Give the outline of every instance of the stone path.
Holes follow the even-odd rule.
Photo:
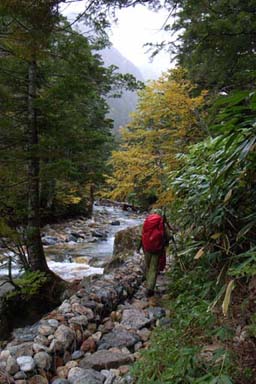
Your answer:
[[[157,304],[157,298],[146,299],[143,281],[143,273],[142,264],[137,257],[128,259],[121,267],[115,269],[110,273],[99,278],[84,281],[77,292],[36,324],[14,332],[13,338],[0,353],[0,383],[35,384],[128,384],[133,382],[129,372],[129,367],[135,360],[139,358],[141,349],[148,347],[151,330],[158,322],[167,321],[165,310]],[[160,298],[165,291],[166,279],[163,275],[158,277],[158,293]]]

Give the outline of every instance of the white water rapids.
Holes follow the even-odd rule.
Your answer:
[[[107,228],[108,235],[106,240],[99,239],[95,242],[76,242],[60,243],[50,246],[44,246],[48,267],[64,279],[70,281],[97,274],[103,274],[104,270],[104,264],[112,258],[113,248],[115,233],[126,228],[136,226],[142,222],[142,217],[130,212],[125,212],[118,208],[114,207],[109,207],[95,206],[92,221],[97,220],[97,213],[103,212],[106,216],[108,224],[104,227]],[[13,266],[11,275],[16,276],[19,274],[19,270]],[[4,277],[7,273],[7,269],[0,269],[0,277]],[[121,225],[111,225],[111,221],[119,221]],[[11,255],[9,251],[6,255]]]

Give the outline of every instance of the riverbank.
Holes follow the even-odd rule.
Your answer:
[[[95,205],[93,215],[90,219],[82,217],[71,219],[61,223],[49,224],[43,227],[41,231],[44,248],[49,268],[65,280],[70,281],[92,275],[98,274],[102,274],[104,266],[108,264],[112,257],[115,234],[119,231],[128,227],[135,226],[142,222],[143,215],[138,214],[131,212],[124,211],[118,207],[112,206],[105,206]],[[0,262],[2,257],[6,259],[9,255],[14,256],[14,253],[3,249],[0,252]],[[15,277],[18,273],[17,266],[13,263],[12,272]],[[0,277],[8,273],[7,269],[0,269]]]
[[[156,302],[146,298],[143,282],[143,264],[141,259],[137,255],[125,261],[122,266],[105,275],[81,281],[77,292],[33,326],[14,331],[13,338],[0,353],[0,367],[2,374],[2,382],[22,384],[29,383],[46,384],[50,383],[59,384],[79,384],[84,382],[92,384],[122,384],[132,382],[129,372],[130,366],[135,361],[140,358],[140,350],[148,347],[151,330],[158,321],[166,316],[164,309],[158,306]],[[159,294],[163,294],[165,287],[159,284]]]

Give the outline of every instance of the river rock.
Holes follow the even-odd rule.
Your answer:
[[[67,237],[66,242],[72,243],[76,243],[78,240],[79,239],[71,234]]]
[[[51,366],[52,360],[51,356],[48,353],[44,352],[39,352],[34,355],[34,360],[37,367],[42,369],[49,370]]]
[[[165,314],[166,314],[164,309],[160,307],[149,307],[147,310],[150,319],[159,319],[165,316]]]
[[[92,232],[91,230],[91,235],[97,238],[107,239],[107,234],[103,232],[101,232],[97,230],[93,230]]]
[[[17,380],[25,380],[27,377],[26,373],[22,371],[17,372],[14,376],[14,379]]]
[[[81,238],[81,239],[85,239],[85,238],[84,234],[76,232],[71,232],[71,235],[76,238],[78,239]]]
[[[151,332],[148,328],[143,328],[139,330],[138,329],[137,333],[142,341],[144,342],[148,340],[150,336]]]
[[[105,378],[104,384],[113,384],[114,380],[115,380],[116,376],[114,373],[109,370],[101,370],[101,374],[105,376],[106,380]]]
[[[54,379],[52,382],[52,384],[70,384],[70,381],[66,379],[60,378],[56,378],[58,379]]]
[[[6,362],[6,368],[5,368],[7,372],[11,375],[12,375],[16,374],[19,370],[19,365],[17,363],[15,358],[11,356],[9,356]]]
[[[75,339],[75,332],[73,331],[68,327],[63,324],[59,326],[55,333],[55,338],[62,343],[64,349],[68,349]]]
[[[59,340],[55,339],[54,338],[51,342],[51,343],[49,347],[49,351],[52,353],[56,353],[62,351],[64,347],[63,346],[63,342]]]
[[[121,347],[126,346],[124,347],[130,348],[134,346],[139,340],[139,337],[135,334],[128,331],[124,329],[120,329],[116,328],[109,333],[104,335],[100,341],[98,346],[98,350],[107,349],[114,347]]]
[[[67,378],[68,373],[69,371],[68,367],[64,366],[61,366],[57,367],[56,371],[58,376],[61,378]]]
[[[76,324],[80,325],[84,327],[88,324],[88,320],[86,316],[82,315],[78,316],[76,316],[71,318],[69,321],[70,324]]]
[[[24,356],[32,356],[33,354],[33,343],[31,342],[26,342],[28,343],[23,343],[18,345],[10,346],[8,344],[7,348],[11,354],[12,355],[17,357]]]
[[[102,335],[102,332],[98,331],[96,332],[92,335],[92,338],[97,342],[101,339]]]
[[[94,310],[97,306],[97,303],[95,301],[87,299],[89,298],[87,297],[82,297],[81,300],[81,305],[87,308],[88,309]],[[81,292],[80,294],[83,295]],[[79,292],[77,293],[79,294]]]
[[[87,352],[91,352],[91,353],[95,352],[97,347],[95,339],[92,337],[88,337],[82,344],[80,348],[82,350],[80,351]]]
[[[75,360],[80,359],[84,356],[84,352],[81,350],[76,350],[78,351],[74,351],[71,356],[72,359]]]
[[[39,323],[37,323],[32,325],[31,325],[23,327],[24,328],[17,328],[13,330],[12,334],[12,338],[14,339],[20,343],[29,342],[33,341],[36,336],[38,333]]]
[[[48,319],[47,321],[51,327],[56,328],[59,326],[59,321],[55,319]]]
[[[146,316],[144,311],[142,310],[136,309],[130,308],[132,309],[126,309],[123,311],[121,324],[128,329],[140,329],[150,324],[151,320]]]
[[[42,241],[43,245],[54,245],[58,242],[58,238],[57,237],[45,236],[43,238],[42,236]]]
[[[35,343],[36,344],[43,345],[47,347],[50,345],[50,341],[46,336],[40,335],[38,335],[34,338],[34,342],[33,347]]]
[[[41,375],[36,375],[32,377],[28,380],[28,384],[48,384],[48,382],[47,378]]]
[[[72,307],[70,303],[66,300],[59,306],[59,309],[58,307],[59,312],[64,313],[68,313],[72,311]]]
[[[113,254],[114,256],[113,260],[118,257],[122,259],[127,258],[127,255],[132,255],[137,248],[140,240],[141,231],[141,227],[139,226],[135,226],[137,227],[128,228],[120,231],[116,233],[114,243],[114,247]]]
[[[35,352],[36,353],[41,352],[39,351],[50,352],[50,349],[46,346],[38,343],[34,343],[33,345],[33,349]]]
[[[111,224],[113,226],[119,226],[121,224],[119,220],[114,220],[116,221],[112,221]]]
[[[105,379],[104,375],[92,369],[85,369],[77,367],[70,369],[68,376],[68,379],[71,384],[103,384]]]
[[[107,350],[100,350],[86,357],[80,361],[80,367],[86,369],[91,368],[97,370],[105,369],[116,368],[122,365],[133,362],[132,361],[132,357],[130,354],[126,354],[119,352],[115,352]]]
[[[46,336],[52,335],[55,331],[55,328],[51,327],[52,326],[45,324],[41,324],[38,330],[38,331],[41,335]]]
[[[32,371],[35,367],[35,363],[34,359],[30,356],[21,356],[17,358],[17,362],[20,368],[20,370],[25,371],[23,372],[28,372]]]
[[[2,350],[0,354],[0,362],[3,361],[7,361],[8,358],[11,354],[9,350]]]
[[[82,305],[77,302],[73,304],[72,305],[72,312],[75,313],[82,315],[85,315],[87,311],[87,308],[86,308]],[[73,301],[71,300],[70,300],[71,302]]]

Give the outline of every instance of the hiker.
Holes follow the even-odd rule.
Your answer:
[[[142,247],[144,255],[145,261],[146,287],[147,285],[147,296],[153,296],[157,277],[159,270],[163,271],[165,267],[166,263],[166,253],[165,249],[168,245],[171,237],[170,230],[175,229],[168,224],[166,218],[158,213],[152,213],[145,219],[142,230],[141,242],[138,250]]]

